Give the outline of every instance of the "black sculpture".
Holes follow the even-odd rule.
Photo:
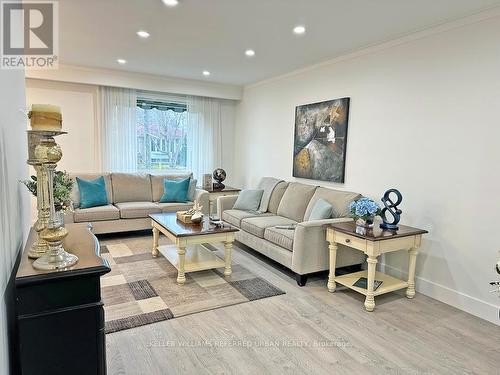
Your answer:
[[[490,282],[490,285],[496,287],[490,292],[498,292],[500,298],[500,281],[492,281],[494,282]],[[495,266],[497,273],[500,274],[500,259],[499,259]],[[499,312],[499,318],[500,316],[500,310]]]
[[[396,189],[388,189],[384,194],[381,200],[385,206],[382,210],[380,214],[383,221],[379,228],[395,231],[399,229],[397,225],[399,222],[402,211],[396,207],[402,202],[402,196],[400,192]],[[393,202],[390,196],[391,192],[392,193],[396,194],[397,198],[396,202]],[[387,212],[392,216],[392,220],[390,222],[386,216]]]

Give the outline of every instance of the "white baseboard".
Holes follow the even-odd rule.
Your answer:
[[[452,306],[500,326],[499,306],[494,305],[476,298],[431,281],[421,277],[415,277],[416,291],[432,298]],[[403,279],[407,279],[407,272],[383,263],[379,263],[381,270],[389,275]]]

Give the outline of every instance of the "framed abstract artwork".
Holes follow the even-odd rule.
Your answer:
[[[340,183],[344,183],[346,150],[347,140],[350,97],[303,105],[296,107],[293,166],[293,176],[296,177]]]

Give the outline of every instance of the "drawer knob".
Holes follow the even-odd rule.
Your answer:
[[[345,239],[345,240],[346,243],[350,243],[352,241],[349,239]]]

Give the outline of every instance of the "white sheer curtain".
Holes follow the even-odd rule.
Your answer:
[[[103,171],[112,172],[135,172],[137,169],[137,146],[136,123],[136,115],[137,95],[135,90],[100,86],[101,110],[101,146]]]
[[[222,158],[222,141],[221,118],[221,104],[220,100],[211,98],[190,96],[187,101],[188,123],[187,152],[187,166],[193,173],[200,183],[202,183],[203,174],[211,172],[216,168],[221,166]]]

